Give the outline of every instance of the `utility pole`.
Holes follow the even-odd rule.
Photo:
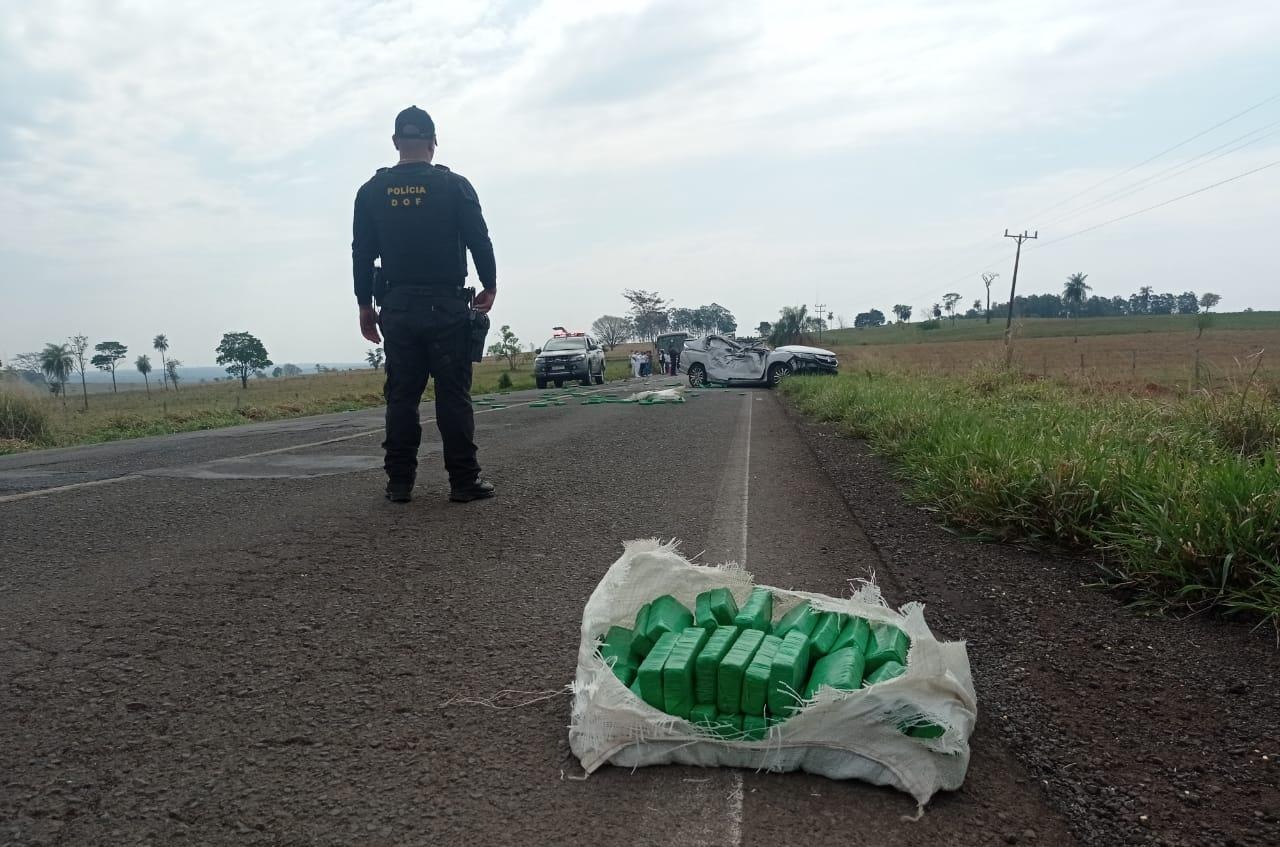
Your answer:
[[[819,337],[822,339],[825,327],[827,303],[815,303],[813,307],[819,322]]]
[[[1014,238],[1017,244],[1007,316],[1005,335],[1006,357],[1006,367],[1011,363],[1012,350],[1011,345],[1011,328],[1021,247],[1025,240],[1034,240],[1038,238],[1038,230],[1033,234],[1029,234],[1025,231],[1021,234],[1012,234],[1006,229],[1003,237]]]

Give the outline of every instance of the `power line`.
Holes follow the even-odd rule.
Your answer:
[[[1276,121],[1253,130],[1190,158],[1177,163],[1104,196],[1044,223],[1046,226],[1066,220],[1131,195],[1151,186],[1182,175],[1245,148],[1277,135],[1280,131],[1265,132],[1280,125],[1280,121]],[[1250,136],[1255,136],[1259,133],[1267,133],[1248,140]],[[1209,156],[1215,152],[1219,155]]]
[[[1040,249],[1101,228],[1171,204],[1180,200],[1203,193],[1212,189],[1238,180],[1280,164],[1280,160],[1275,160],[1269,163],[1237,175],[1138,210],[1042,243],[1035,248]]]
[[[1280,93],[1277,93],[1166,149],[1118,173],[1112,175],[1091,186],[1068,197],[1028,217],[1039,217],[1118,178],[1134,171],[1158,159],[1263,106],[1280,99]]]

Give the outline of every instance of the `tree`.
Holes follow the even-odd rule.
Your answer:
[[[224,365],[228,375],[240,377],[242,388],[247,388],[248,375],[253,371],[273,365],[262,342],[248,332],[224,333],[220,343],[216,349],[218,355],[216,361],[220,365]]]
[[[97,354],[89,361],[93,366],[105,372],[110,372],[113,386],[113,393],[117,393],[115,374],[117,362],[125,358],[127,351],[127,347],[119,342],[115,341],[104,341],[93,346]]]
[[[991,323],[991,287],[994,281],[999,277],[999,273],[982,273],[982,279],[986,287],[987,293],[986,322]]]
[[[165,355],[169,348],[169,343],[166,335],[162,333],[155,336],[153,340],[153,349],[160,353],[162,364],[162,378],[165,390],[168,390],[168,375],[172,371],[168,368]]]
[[[892,306],[892,310],[899,323],[905,323],[909,321],[913,311],[911,306],[900,304]]]
[[[137,371],[144,376],[144,382],[148,396],[150,395],[149,388],[149,378],[148,376],[152,369],[152,366],[149,357],[145,354],[141,354],[136,359],[134,364]]]
[[[1200,310],[1199,299],[1194,292],[1188,291],[1174,297],[1175,305],[1175,309],[1178,314],[1197,314]]]
[[[65,386],[71,375],[75,366],[73,349],[67,344],[60,344],[48,343],[40,353],[40,369],[48,382],[53,393],[62,395],[64,404],[66,395]]]
[[[1216,317],[1213,313],[1206,311],[1197,315],[1196,320],[1196,325],[1198,330],[1197,335],[1197,339],[1201,338],[1205,330],[1211,327]]]
[[[942,308],[940,304],[934,303],[930,308],[931,313],[934,320],[939,320],[942,316]]]
[[[1086,299],[1086,293],[1092,288],[1085,282],[1087,274],[1077,272],[1070,275],[1064,285],[1062,299],[1069,312],[1073,317],[1078,318],[1080,310]]]
[[[955,321],[955,311],[956,305],[961,298],[960,294],[952,292],[943,295],[943,301],[944,307],[953,325]]]
[[[87,396],[87,385],[85,377],[86,365],[86,354],[89,346],[87,336],[82,334],[71,337],[69,346],[73,356],[76,368],[80,374],[82,385],[83,407],[86,412],[88,407]]]
[[[798,342],[802,340],[808,318],[807,313],[807,306],[783,307],[777,320],[772,326],[767,340],[775,347]]]
[[[1153,292],[1152,286],[1141,286],[1135,298],[1138,311],[1143,314],[1151,314],[1151,303]]]
[[[179,377],[178,368],[182,366],[182,362],[177,359],[171,359],[166,361],[165,366],[166,375],[168,380],[172,385],[175,392],[178,392]]]
[[[278,366],[273,369],[272,374],[273,378],[278,378],[282,377],[283,373],[283,367]]]
[[[1201,296],[1198,304],[1207,311],[1209,311],[1220,303],[1221,297],[1216,294],[1207,292]]]
[[[757,327],[757,334],[762,339],[767,339],[770,335],[772,331],[772,323],[767,321],[761,321]]]
[[[511,330],[510,325],[503,325],[500,330],[500,339],[488,348],[488,352],[496,357],[507,358],[509,370],[514,370],[516,366],[516,359],[522,352],[519,340]]]
[[[874,327],[883,326],[886,321],[884,314],[879,310],[873,308],[867,312],[857,314],[854,323],[855,328]]]
[[[286,363],[283,367],[283,375],[286,377],[293,377],[300,376],[303,372],[301,368],[291,363]]]
[[[621,316],[603,315],[595,320],[591,326],[592,332],[600,342],[606,350],[611,350],[627,340],[634,335],[634,328],[631,320]]]
[[[376,371],[380,369],[384,360],[384,353],[382,347],[376,347],[368,350],[365,357],[370,366]]]
[[[643,290],[625,289],[622,296],[631,304],[631,312],[636,334],[644,340],[651,341],[660,333],[666,330],[670,323],[670,317],[668,311],[669,302],[654,292]]]

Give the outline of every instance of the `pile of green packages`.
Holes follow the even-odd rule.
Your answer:
[[[663,595],[640,607],[632,628],[612,625],[597,648],[620,681],[645,703],[668,714],[688,720],[724,738],[762,740],[771,725],[784,721],[824,685],[841,690],[853,690],[891,680],[906,671],[909,638],[898,628],[839,613],[817,611],[805,600],[773,622],[773,595],[768,589],[755,588],[740,609],[729,590],[721,587],[698,594],[692,612],[670,595]],[[934,724],[903,726],[902,731],[917,737],[935,737],[943,731]]]

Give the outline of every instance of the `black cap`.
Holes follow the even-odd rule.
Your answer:
[[[398,138],[433,140],[435,136],[434,123],[428,113],[415,105],[400,111],[395,120],[395,134]]]

